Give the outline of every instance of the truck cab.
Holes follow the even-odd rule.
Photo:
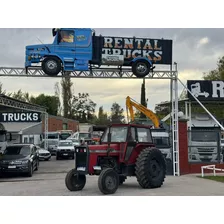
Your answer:
[[[42,69],[44,72],[50,76],[56,76],[62,69],[65,71],[72,71],[76,70],[83,71],[87,71],[89,62],[92,58],[92,29],[67,28],[62,28],[60,29],[53,29],[52,32],[54,39],[52,44],[48,44],[34,45],[26,46],[26,52],[25,65],[26,69],[32,66],[33,62],[35,64],[41,63]]]

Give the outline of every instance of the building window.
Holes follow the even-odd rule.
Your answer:
[[[29,143],[32,144],[34,143],[34,137],[30,137],[29,139]]]
[[[67,130],[67,125],[68,127],[67,123],[63,123],[63,130]]]
[[[24,143],[28,143],[28,138],[26,136],[24,139]]]

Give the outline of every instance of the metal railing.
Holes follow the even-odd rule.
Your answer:
[[[205,166],[201,166],[201,177],[204,177],[204,171],[205,169],[209,170],[213,170],[213,176],[216,176],[216,171],[220,171],[224,172],[224,169],[216,168],[216,165],[209,165]]]

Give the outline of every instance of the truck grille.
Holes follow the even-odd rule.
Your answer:
[[[213,153],[214,152],[214,148],[198,148],[198,152],[201,153]]]

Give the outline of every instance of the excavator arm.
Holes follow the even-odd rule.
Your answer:
[[[148,117],[153,123],[155,128],[159,128],[160,126],[160,122],[158,117],[150,110],[144,106],[138,103],[134,100],[132,99],[128,96],[126,99],[126,103],[127,113],[129,110],[130,116],[131,121],[134,121],[135,115],[134,117],[134,112],[133,107],[134,107],[139,111]],[[128,118],[129,120],[129,117]]]

